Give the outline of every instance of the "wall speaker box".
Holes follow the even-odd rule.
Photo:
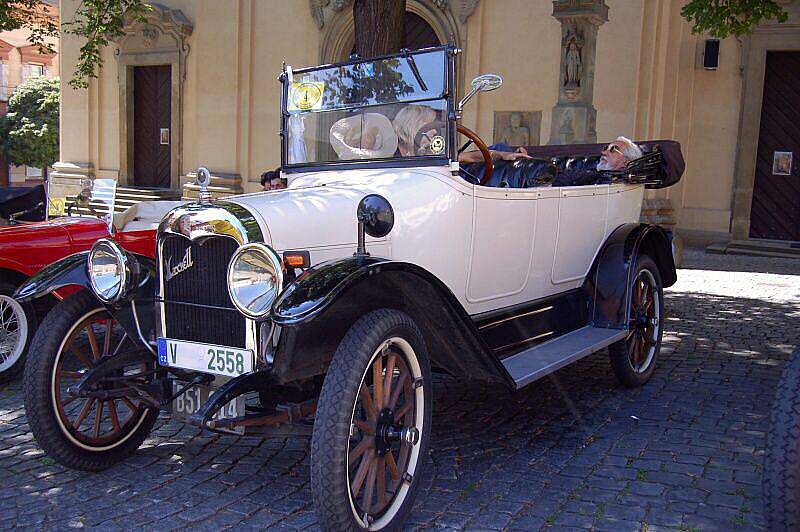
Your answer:
[[[704,44],[703,61],[703,68],[709,70],[716,70],[719,65],[719,53],[720,43],[719,39],[706,39]]]

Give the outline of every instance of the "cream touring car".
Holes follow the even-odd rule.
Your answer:
[[[50,457],[71,468],[100,471],[132,454],[149,433],[160,410],[204,429],[241,434],[311,434],[311,483],[320,525],[327,530],[396,529],[411,512],[431,434],[433,370],[519,389],[580,358],[608,347],[614,372],[625,386],[641,386],[653,375],[660,347],[664,314],[662,289],[677,280],[667,232],[638,222],[644,189],[674,184],[683,172],[679,146],[672,142],[644,143],[645,155],[621,171],[599,173],[593,183],[553,187],[553,177],[576,166],[594,164],[583,146],[572,147],[575,156],[551,156],[541,147],[535,159],[494,164],[483,140],[459,123],[462,109],[474,95],[500,87],[499,75],[479,76],[461,102],[455,97],[454,60],[459,50],[444,47],[304,69],[284,68],[281,124],[282,168],[289,188],[213,201],[205,191],[198,202],[173,209],[159,224],[156,261],[124,250],[110,239],[97,242],[89,253],[52,265],[19,289],[18,298],[29,301],[70,283],[90,288],[62,301],[34,338],[25,376],[26,409],[34,436]],[[478,165],[459,165],[458,154],[473,142],[484,157]],[[207,187],[210,173],[200,168],[199,184]]]

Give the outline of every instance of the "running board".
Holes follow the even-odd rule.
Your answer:
[[[573,362],[591,354],[615,342],[625,338],[629,331],[623,330],[586,326],[554,339],[527,349],[503,360],[503,364],[515,382],[517,390]]]

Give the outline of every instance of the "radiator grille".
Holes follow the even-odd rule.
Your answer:
[[[163,239],[161,247],[161,261],[164,283],[164,309],[163,318],[166,329],[166,336],[170,338],[245,348],[246,319],[234,307],[227,292],[227,266],[238,245],[236,241],[227,237],[210,237],[196,244],[180,236],[168,236]],[[177,267],[184,270],[167,279]]]

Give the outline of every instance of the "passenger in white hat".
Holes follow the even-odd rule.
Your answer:
[[[334,123],[330,130],[330,143],[340,159],[345,160],[387,158],[394,155],[398,146],[398,138],[390,121],[386,116],[378,113],[363,113],[340,119]]]

